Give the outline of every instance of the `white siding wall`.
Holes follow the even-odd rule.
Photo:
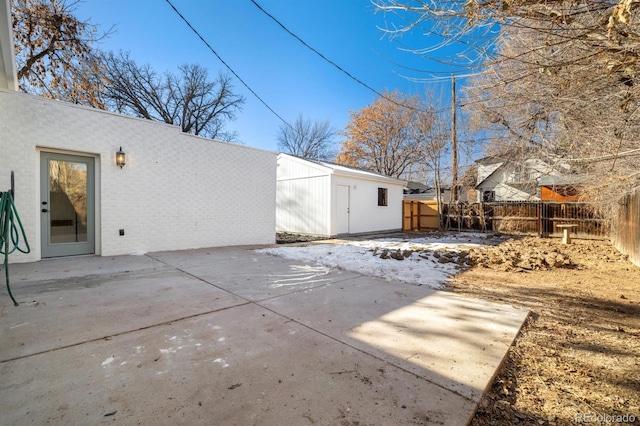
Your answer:
[[[569,171],[569,167],[565,164],[561,164],[551,165],[539,159],[528,159],[523,163],[529,172],[529,176],[533,179],[538,179],[544,176],[562,176],[561,171]]]
[[[350,204],[349,233],[359,233],[402,229],[402,204],[404,181],[378,181],[365,173],[347,172],[338,167],[328,166],[280,153],[278,160],[277,230],[331,236],[337,235],[339,227],[337,207],[338,185],[349,185]],[[388,188],[388,206],[378,206],[378,187]]]
[[[482,201],[482,198],[484,191],[495,191],[495,201],[514,201],[518,200],[525,201],[532,201],[539,200],[539,197],[513,187],[505,183],[507,171],[501,170],[492,175],[491,177],[484,181],[478,189],[478,201]]]
[[[478,164],[477,176],[477,180],[478,182],[482,182],[484,180],[501,166],[503,163],[499,162],[498,163],[486,164]]]
[[[330,170],[322,165],[285,154],[278,154],[277,179],[279,180],[283,180],[305,178],[320,176],[327,176],[330,174]]]
[[[96,254],[113,255],[217,246],[274,243],[275,237],[276,159],[274,153],[182,134],[176,127],[13,92],[0,91],[0,190],[8,190],[10,169],[16,172],[16,204],[32,247],[31,255],[11,255],[12,262],[31,261],[40,259],[40,201],[38,176],[39,150],[62,150],[66,152],[96,156],[97,210],[100,214],[97,221]],[[122,170],[115,165],[114,156],[120,145],[127,154],[127,164]],[[118,236],[118,229],[125,229],[125,236]]]
[[[278,158],[276,216],[276,230],[281,231],[321,235],[331,235],[330,226],[331,219],[330,177],[327,168],[302,160],[281,154]]]
[[[319,176],[312,178],[279,181],[277,185],[276,222],[276,230],[281,231],[321,235],[330,235],[329,223],[330,219],[329,210],[330,198],[329,194],[330,180],[329,176]]]
[[[350,204],[349,233],[359,233],[402,229],[402,215],[403,183],[396,184],[333,175],[332,214],[336,217],[337,213],[335,208],[337,200],[337,185],[350,185]],[[378,188],[388,188],[388,206],[378,206]],[[337,231],[337,224],[334,220],[331,234],[335,235]]]

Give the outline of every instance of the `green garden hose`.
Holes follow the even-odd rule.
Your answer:
[[[1,269],[5,268],[6,285],[8,293],[15,306],[19,306],[11,292],[10,286],[8,264],[8,255],[17,250],[23,253],[30,253],[30,248],[21,221],[14,204],[12,193],[13,191],[0,192],[0,254],[4,254],[4,261]],[[20,234],[22,234],[26,248],[20,248]]]

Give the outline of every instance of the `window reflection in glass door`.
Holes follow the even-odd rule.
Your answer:
[[[56,160],[49,160],[50,222],[50,243],[87,242],[87,164]]]

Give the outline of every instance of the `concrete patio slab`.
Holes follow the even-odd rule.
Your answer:
[[[255,301],[263,300],[296,292],[318,288],[359,277],[359,274],[318,265],[310,265],[264,254],[253,251],[243,258],[227,259],[221,264],[183,266],[179,264],[171,264],[186,272],[248,300]]]
[[[225,247],[204,248],[200,249],[157,252],[147,253],[146,256],[164,264],[173,266],[179,268],[184,268],[194,266],[210,266],[217,265],[224,269],[225,265],[229,265],[239,262],[245,262],[249,259],[253,262],[266,261],[270,259],[260,256],[255,256],[255,249],[263,248],[266,246],[229,246]]]
[[[464,424],[473,408],[472,402],[375,358],[254,305],[245,306],[205,315],[142,331],[123,334],[107,341],[103,340],[5,363],[0,366],[2,377],[0,407],[4,424],[45,423],[66,424],[225,425],[293,425],[316,424],[325,425],[348,424],[387,425],[414,424]]]
[[[15,308],[4,291],[0,296],[0,406],[5,424],[228,424],[232,425],[333,424],[432,424],[465,425],[472,417],[483,390],[487,387],[527,314],[512,308],[425,288],[287,260],[239,247],[106,258],[80,257],[11,266],[13,290],[21,305]]]
[[[0,361],[34,354],[77,344],[155,325],[178,319],[214,311],[245,303],[245,300],[209,285],[203,285],[202,281],[174,269],[161,266],[163,268],[133,272],[125,272],[38,281],[21,282],[13,285],[13,293],[21,306],[16,308],[4,296],[0,308],[1,312],[0,335]],[[79,265],[90,259],[78,259]]]
[[[35,282],[40,283],[45,281],[104,274],[150,270],[166,268],[166,265],[148,256],[141,255],[139,256],[113,256],[109,257],[91,256],[84,256],[48,259],[32,263],[18,263],[10,265],[11,280],[12,284]]]
[[[452,293],[406,284],[402,285],[370,277],[361,277],[330,287],[318,289],[311,293],[289,295],[261,302],[260,305],[287,316],[345,343],[381,358],[390,363],[473,400],[479,400],[525,319],[528,313],[507,306],[476,299],[461,297]]]

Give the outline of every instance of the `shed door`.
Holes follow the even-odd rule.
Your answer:
[[[91,254],[95,252],[94,241],[94,158],[43,152],[41,156],[41,203],[40,208],[41,214],[42,258],[85,254]]]
[[[350,187],[347,185],[337,185],[337,234],[348,234],[349,232],[350,201]]]

